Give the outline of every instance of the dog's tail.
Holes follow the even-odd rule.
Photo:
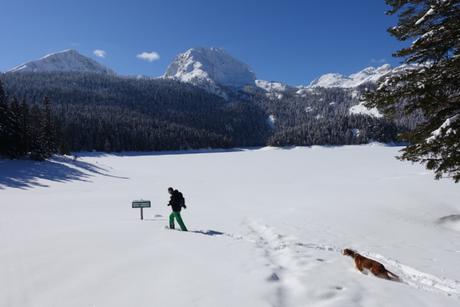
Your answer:
[[[390,271],[387,270],[387,274],[390,279],[394,281],[400,282],[402,281],[399,276],[398,276]]]

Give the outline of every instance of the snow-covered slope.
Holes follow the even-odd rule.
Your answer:
[[[327,73],[318,78],[311,82],[309,86],[312,87],[342,87],[345,83],[350,80],[347,77],[337,73]]]
[[[332,87],[349,88],[357,87],[363,84],[368,83],[374,83],[380,79],[383,76],[391,72],[392,68],[389,64],[385,64],[377,68],[373,67],[368,67],[363,70],[353,74],[346,76],[336,73],[329,73],[322,76],[315,80],[310,83],[309,87],[323,87],[328,88]]]
[[[380,118],[384,116],[379,112],[377,108],[374,108],[376,107],[370,109],[365,106],[363,102],[360,102],[360,103],[353,106],[349,109],[349,113],[352,114],[358,114],[367,115],[373,117]]]
[[[170,78],[185,82],[190,83],[214,92],[220,92],[220,86],[235,88],[240,88],[246,85],[253,85],[256,78],[254,74],[247,65],[236,59],[231,56],[222,49],[213,48],[192,48],[183,53],[179,54],[168,67],[164,75],[165,78]]]
[[[262,90],[266,92],[267,97],[272,98],[280,99],[283,98],[284,93],[293,89],[295,89],[294,88],[286,84],[280,82],[272,81],[259,80],[255,80],[255,85]]]
[[[66,72],[83,72],[107,74],[115,74],[112,70],[90,58],[82,55],[75,50],[71,49],[46,55],[40,59],[28,62],[17,66],[8,71],[11,72],[53,72],[57,71]]]
[[[311,82],[309,85],[291,86],[278,82],[272,81],[256,80],[256,86],[265,91],[268,97],[276,99],[282,99],[285,93],[290,92],[298,96],[303,96],[307,93],[311,92],[314,88],[320,87],[327,88],[354,88],[367,83],[375,83],[382,77],[393,71],[394,71],[388,63],[377,68],[371,67],[366,68],[356,73],[346,76],[336,73],[328,73]]]
[[[394,157],[401,148],[373,145],[364,146],[320,147],[285,149],[236,150],[227,152],[108,154],[81,154],[77,160],[62,157],[46,162],[0,160],[0,307],[160,306],[175,307],[192,306],[206,307],[225,306],[276,307],[327,306],[455,307],[460,305],[460,189],[450,179],[435,181],[432,174],[420,166],[398,161]],[[388,269],[401,277],[402,283],[391,282],[360,273],[356,270],[352,259],[340,254],[342,248],[352,248],[383,263]],[[167,186],[179,188],[184,194],[187,206],[182,215],[190,233],[164,229],[169,214]],[[139,198],[150,199],[153,207],[144,210],[144,221],[139,220],[139,209],[131,209],[131,201]]]

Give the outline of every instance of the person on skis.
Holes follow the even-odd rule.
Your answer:
[[[185,200],[181,192],[176,189],[176,190],[171,187],[168,188],[168,192],[170,195],[170,200],[168,204],[172,208],[172,212],[169,217],[169,225],[170,229],[175,229],[175,227],[174,218],[177,221],[182,231],[187,231],[187,229],[181,217],[180,212],[182,208],[186,208],[185,201]]]

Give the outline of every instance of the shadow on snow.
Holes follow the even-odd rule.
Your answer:
[[[10,188],[25,189],[36,187],[50,187],[47,185],[38,181],[41,179],[57,182],[84,181],[89,181],[89,178],[95,175],[100,175],[123,179],[128,178],[114,176],[110,175],[106,169],[87,162],[79,161],[75,161],[69,157],[57,156],[43,162],[27,160],[0,160],[0,189]]]
[[[213,230],[197,230],[193,231],[189,231],[189,232],[199,234],[201,234],[209,236],[218,236],[225,235],[225,233]]]

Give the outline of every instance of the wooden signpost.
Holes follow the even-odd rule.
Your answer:
[[[143,208],[150,208],[151,206],[151,202],[148,200],[136,200],[132,202],[132,208],[140,208],[140,215],[142,221],[143,219]]]

